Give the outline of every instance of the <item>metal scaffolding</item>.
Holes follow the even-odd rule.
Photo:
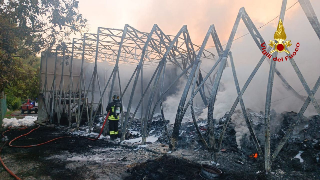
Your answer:
[[[164,120],[162,102],[165,95],[183,75],[188,78],[177,111],[170,145],[174,150],[178,139],[180,127],[185,114],[190,106],[194,124],[198,129],[193,108],[193,100],[198,93],[208,110],[209,142],[206,142],[199,132],[199,134],[209,150],[215,154],[221,147],[225,132],[233,114],[239,102],[248,128],[258,153],[262,158],[264,153],[265,169],[267,173],[271,171],[271,163],[276,157],[288,139],[294,127],[300,122],[307,107],[311,103],[320,115],[320,108],[314,96],[320,85],[320,76],[312,91],[307,84],[294,59],[289,59],[291,64],[308,95],[307,99],[297,93],[277,69],[275,61],[269,61],[270,67],[265,106],[265,132],[266,136],[263,150],[252,127],[252,121],[249,117],[242,97],[247,88],[266,57],[263,55],[250,75],[242,88],[240,88],[231,49],[237,29],[241,20],[243,21],[259,50],[263,51],[261,44],[265,43],[263,38],[245,10],[241,8],[237,16],[226,47],[223,49],[214,25],[210,26],[201,46],[194,45],[188,32],[187,26],[183,26],[175,36],[167,35],[155,24],[149,33],[139,31],[129,25],[125,25],[124,29],[116,29],[99,27],[96,34],[85,33],[82,39],[75,39],[70,43],[42,53],[41,78],[41,91],[45,98],[45,110],[52,124],[56,118],[59,125],[63,115],[67,115],[69,127],[74,117],[78,128],[82,119],[86,119],[91,132],[96,115],[102,112],[98,107],[103,107],[105,98],[110,102],[115,86],[119,87],[121,101],[125,94],[131,94],[126,105],[127,112],[121,115],[122,140],[124,139],[128,126],[140,108],[141,112],[141,126],[144,144],[148,135],[148,122],[152,121],[156,108],[160,107],[161,115]],[[298,115],[299,117],[280,142],[272,156],[270,150],[270,114],[271,98],[275,73],[283,83],[284,87],[291,92],[299,99],[305,102]],[[226,112],[226,120],[219,138],[214,137],[213,112],[220,83],[228,58],[230,62],[238,96],[235,100],[229,112]],[[309,0],[298,0],[311,25],[320,40],[320,25]],[[119,64],[130,64],[134,67],[134,71],[125,88],[121,88],[120,78],[121,74]],[[181,72],[175,79],[171,79],[169,87],[164,85],[167,64],[175,65]],[[108,78],[105,77],[104,83],[99,79],[98,72],[102,61],[114,66]],[[147,68],[151,66],[156,67],[154,72],[146,87],[143,83],[143,67]],[[199,67],[204,59],[209,59],[215,62],[209,72],[203,77],[203,70]],[[217,51],[218,60],[213,53],[205,49],[211,36]],[[286,9],[287,0],[283,0],[279,19],[284,20]],[[92,77],[85,77],[88,71],[85,67],[86,63],[93,66]],[[134,96],[139,96],[140,100],[134,111],[132,104]],[[135,92],[139,81],[141,85],[141,92]],[[53,72],[49,72],[48,66],[54,67]],[[142,103],[145,98],[148,104]],[[271,46],[265,51],[270,52]],[[106,98],[107,88],[109,92]],[[94,92],[98,92],[98,98]],[[274,52],[273,57],[278,55]],[[129,85],[133,88],[128,89]],[[212,82],[208,81],[213,78]]]

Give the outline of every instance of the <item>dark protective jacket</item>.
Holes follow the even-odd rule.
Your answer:
[[[121,100],[114,100],[114,101],[109,103],[106,109],[107,112],[110,112],[108,119],[111,120],[119,120],[119,115],[122,111],[122,105],[120,101]],[[120,111],[118,112],[116,112],[116,107],[120,107]]]

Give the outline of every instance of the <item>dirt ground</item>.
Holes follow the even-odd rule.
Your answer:
[[[130,179],[204,179],[199,174],[201,168],[201,164],[210,164],[211,154],[204,150],[190,146],[190,148],[179,149],[173,152],[166,152],[166,147],[157,142],[146,146],[141,146],[120,143],[104,139],[100,139],[96,141],[92,141],[82,138],[73,136],[72,138],[64,138],[38,147],[26,148],[13,148],[6,145],[0,155],[7,166],[20,178],[29,180],[38,179],[48,180],[55,179],[59,180],[62,179],[78,180],[83,179],[103,179],[105,180]],[[263,165],[258,160],[245,157],[238,152],[226,150],[227,151],[218,153],[218,167],[225,173],[218,179],[266,179],[262,173]],[[70,135],[65,129],[56,127],[41,127],[27,136],[19,139],[12,144],[17,145],[27,145],[40,143],[57,137]],[[276,179],[320,179],[320,175],[315,171],[288,171],[275,167],[272,176]],[[5,134],[9,140],[20,135],[30,131],[31,127],[24,130],[13,130]],[[1,165],[0,172],[0,180],[9,180],[13,179]]]
[[[83,138],[73,137],[58,140],[48,144],[37,147],[27,148],[13,148],[5,145],[1,155],[7,167],[13,171],[20,178],[29,180],[34,179],[108,179],[112,180],[117,179],[162,179],[161,177],[167,177],[163,179],[204,179],[199,176],[201,168],[200,162],[202,164],[210,163],[210,154],[206,151],[190,149],[181,149],[174,152],[167,153],[167,148],[161,154],[159,147],[163,147],[158,143],[154,143],[147,146],[136,146],[117,143],[104,139],[100,139],[96,141],[91,141]],[[40,143],[61,136],[70,135],[65,133],[59,128],[42,127],[27,136],[21,138],[13,143],[15,145],[27,145]],[[28,132],[31,128],[24,130],[13,130],[5,134],[9,140],[20,135]],[[224,171],[228,163],[232,158],[232,152],[220,154],[222,161],[227,162],[220,165]],[[0,171],[0,177],[4,180],[14,179],[1,166]],[[242,176],[240,171],[234,172],[230,171],[228,176],[223,179],[230,179],[230,177]],[[252,172],[259,168],[252,169],[258,164],[253,162],[254,166],[245,166]],[[234,169],[242,167],[242,164],[233,163]],[[151,174],[155,174],[155,176],[144,176],[144,174]],[[187,167],[190,171],[185,171]],[[153,171],[158,173],[151,173]]]
[[[118,144],[104,140],[91,141],[83,138],[75,137],[73,138],[67,138],[58,140],[48,144],[37,147],[27,148],[12,148],[8,146],[5,146],[1,154],[1,156],[7,167],[13,171],[19,177],[23,179],[108,179],[123,179],[129,174],[125,172],[128,168],[128,165],[135,163],[140,163],[150,159],[158,157],[159,155],[140,149],[127,146],[121,146]],[[14,145],[27,145],[40,143],[67,134],[61,134],[59,129],[53,128],[42,127],[27,136],[20,139],[14,142]],[[30,128],[20,131],[14,130],[5,134],[10,140],[17,136],[29,132]],[[0,172],[0,180],[13,179],[5,170],[1,165]]]

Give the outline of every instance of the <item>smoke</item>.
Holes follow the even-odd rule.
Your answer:
[[[246,90],[243,96],[244,106],[254,112],[264,112],[265,106],[266,92],[269,73],[269,63],[264,62]],[[231,108],[237,97],[237,93],[231,67],[226,67],[223,73],[217,95],[213,113],[215,120],[223,117]],[[289,91],[285,88],[279,78],[275,74],[275,79],[272,97],[271,109],[274,109],[277,113],[281,113],[285,111],[293,111],[298,112],[302,106],[303,102],[297,98]],[[184,75],[169,91],[164,98],[163,106],[165,118],[173,124],[176,115],[180,100],[186,84],[186,78]],[[248,129],[238,103],[236,110],[232,117],[233,124],[235,124],[236,138],[238,145],[245,134],[250,134]],[[237,63],[236,68],[237,76],[241,89],[250,75],[253,69],[255,64],[251,65]],[[123,91],[129,80],[135,68],[135,65],[121,64],[119,68],[120,70],[121,86]],[[101,63],[98,67],[98,72],[101,88],[103,89],[112,70],[113,66]],[[164,87],[166,89],[181,72],[176,66],[168,65],[166,70]],[[155,70],[155,66],[145,66],[143,72],[143,81],[145,89],[151,78]],[[141,97],[141,82],[140,77],[133,98],[133,102],[131,112],[135,110]],[[129,101],[132,89],[133,79],[126,92],[123,98],[123,104],[125,112]],[[203,72],[208,72],[213,65],[215,61],[204,61],[201,67],[204,76],[207,75]],[[88,86],[93,71],[93,65],[89,64],[86,68],[86,86]],[[202,99],[198,93],[194,100],[194,105],[196,109],[203,107]],[[111,83],[106,92],[103,98],[105,107],[108,102]],[[207,119],[208,111],[206,107],[197,118]],[[144,113],[146,113],[146,108],[150,94],[148,92],[144,99]],[[100,99],[100,94],[96,83],[95,102],[97,103]],[[212,85],[208,79],[206,94],[209,98],[209,91],[211,91]],[[312,107],[307,109],[306,115],[312,115],[316,113]],[[113,93],[120,93],[117,78]],[[185,114],[184,121],[191,118],[190,108]],[[290,82],[293,87],[299,87],[299,81]],[[140,108],[136,117],[141,117]],[[186,102],[187,103],[190,97],[191,87]],[[275,121],[279,121],[272,118],[272,124],[275,125]],[[160,113],[159,108],[157,108],[155,113]],[[158,96],[156,94],[154,101],[155,102]],[[91,93],[89,93],[89,99],[91,98]],[[287,79],[289,82],[292,78]],[[310,78],[309,75],[305,77]],[[154,86],[152,82],[151,87]],[[301,90],[298,89],[301,94]]]
[[[176,116],[177,110],[179,106],[180,100],[183,93],[186,82],[185,80],[180,80],[177,84],[176,88],[177,90],[175,93],[167,97],[165,101],[163,103],[163,108],[166,120],[170,120],[170,123],[173,123]]]
[[[217,94],[216,98],[216,102],[214,106],[214,110],[213,115],[216,120],[222,117],[228,112],[229,112],[233,104],[237,97],[237,93],[231,67],[226,67],[223,73],[221,80],[221,84],[223,84],[223,88],[219,88],[220,90]],[[264,109],[265,102],[268,73],[262,69],[256,73],[256,75],[247,89],[244,94],[243,99],[246,108],[251,108],[253,111],[258,112]],[[235,112],[232,117],[232,121],[235,126],[237,144],[239,145],[242,138],[244,134],[249,134],[249,131],[247,127],[246,123],[242,114],[240,102],[237,107]],[[245,66],[241,66],[236,69],[237,75],[240,84],[240,88],[244,85],[245,81],[252,71],[251,67]],[[205,108],[199,118],[207,119],[209,109]]]
[[[216,98],[216,102],[214,106],[214,112],[213,114],[215,119],[218,119],[224,116],[226,112],[230,110],[233,104],[236,99],[237,95],[236,87],[234,81],[231,67],[226,67],[224,71],[222,76],[221,81],[224,87],[221,91],[218,92]],[[266,86],[267,74],[269,73],[258,72],[247,89],[244,95],[244,100],[246,107],[249,107],[258,112],[263,109],[265,100]],[[249,77],[251,71],[249,67],[245,66],[237,68],[237,74],[239,81],[239,83],[243,85],[246,78]],[[202,118],[206,118],[208,112],[207,107],[200,116]],[[236,109],[240,108],[239,104]]]
[[[196,3],[192,1],[185,2],[180,0],[174,2],[167,0],[144,3],[139,3],[128,1],[120,3],[116,1],[105,2],[99,1],[93,4],[85,1],[80,4],[80,9],[89,20],[93,33],[98,26],[123,28],[123,24],[129,24],[138,29],[145,32],[149,31],[154,23],[157,23],[164,32],[170,34],[174,34],[180,29],[183,24],[187,24],[193,42],[200,45],[207,30],[210,24],[214,24],[218,33],[222,44],[226,42],[233,25],[235,17],[241,7],[245,7],[247,12],[257,27],[266,23],[273,18],[279,13],[281,5],[281,1],[273,1],[269,4],[253,1],[242,2],[234,1],[224,1],[220,0],[216,2],[206,1],[200,3]],[[300,42],[301,46],[297,56],[297,63],[311,89],[316,79],[319,66],[317,51],[319,46],[319,41],[301,9],[298,4],[286,12],[285,29],[288,37],[293,43]],[[254,66],[261,55],[252,39],[250,35],[235,41],[232,46],[232,50],[235,60],[237,73],[241,88],[253,69],[252,63]],[[268,75],[269,73],[269,67],[268,63],[264,63],[243,96],[246,107],[258,111],[264,111]],[[226,68],[223,74],[221,81],[225,90],[218,92],[214,110],[214,118],[222,117],[231,107],[237,95],[231,70],[230,68]],[[275,74],[275,79],[273,91],[271,108],[278,112],[289,111],[299,111],[303,103],[295,97],[283,87],[279,79]],[[178,104],[181,98],[185,83],[182,79],[167,95],[164,102],[166,119],[174,119]],[[305,96],[307,95],[302,87],[300,82],[290,66],[289,62],[277,63],[277,67],[295,89]],[[120,65],[121,86],[124,88],[136,66]],[[277,24],[276,20],[270,24],[259,30],[266,41],[273,39],[273,35]],[[144,86],[146,86],[154,70],[154,67],[146,67],[144,75]],[[248,32],[243,23],[240,23],[236,37],[239,37]],[[104,14],[94,14],[102,12],[118,16],[118,18],[111,19],[106,23]],[[139,82],[138,83],[133,104],[136,106],[141,90]],[[128,104],[132,85],[130,85],[127,92],[124,97],[124,105]],[[315,111],[311,104],[304,115],[312,115]],[[203,68],[207,70],[212,67],[212,63],[208,62]],[[207,118],[207,109],[204,109],[200,117]],[[198,94],[194,103],[202,105]],[[107,79],[113,67],[109,65],[108,67]],[[320,2],[312,1],[313,7],[317,7]],[[165,87],[174,76],[168,76]],[[105,96],[105,104],[107,103],[109,87]],[[291,6],[296,1],[289,1],[287,7]],[[144,106],[146,106],[148,94],[144,100]],[[118,10],[123,11],[123,13],[113,13]],[[191,9],[192,14],[184,9]],[[101,79],[106,76],[98,74]],[[97,8],[105,9],[97,12]],[[208,41],[209,45],[212,45],[212,41]],[[319,98],[319,91],[315,98]],[[120,92],[117,86],[115,91]],[[265,13],[261,17],[261,12]],[[88,70],[88,75],[92,72]]]
[[[268,68],[261,67],[253,79],[245,92],[243,96],[243,100],[246,108],[252,109],[249,112],[264,112],[265,108],[265,103],[267,86],[269,71],[268,73]],[[224,71],[221,79],[221,83],[224,88],[219,88],[221,89],[217,94],[216,98],[216,102],[214,106],[214,110],[213,114],[215,119],[218,119],[224,116],[231,108],[237,97],[237,93],[236,88],[233,77],[231,67],[226,67]],[[287,90],[281,82],[279,78],[275,74],[275,79],[271,103],[271,107],[275,112],[280,113],[287,111],[291,111],[298,112],[302,106],[303,102],[293,95],[293,93]],[[242,114],[240,103],[237,104],[236,110],[232,117],[232,122],[235,124],[236,138],[238,145],[244,134],[249,134],[249,131],[247,127],[246,123]],[[236,68],[237,74],[239,81],[241,89],[247,79],[252,71],[252,67],[242,65]],[[309,107],[304,115],[307,116],[316,114],[315,110]],[[200,118],[206,119],[208,114],[208,110],[207,107],[199,117]],[[274,128],[275,124],[279,124],[279,119],[271,119],[271,123]],[[297,86],[295,83],[293,86]]]
[[[144,32],[149,32],[154,24],[158,24],[163,31],[168,34],[176,34],[181,27],[186,24],[193,40],[197,44],[201,44],[203,39],[202,35],[205,34],[210,24],[214,24],[220,34],[220,39],[224,42],[227,40],[236,16],[241,7],[245,7],[247,12],[255,23],[258,23],[258,27],[272,19],[279,14],[281,6],[281,1],[277,0],[271,0],[266,3],[260,1],[248,0],[250,1],[220,0],[211,1],[209,0],[198,1],[186,0],[176,0],[146,1],[142,0],[134,1],[127,0],[121,1],[110,0],[110,1],[97,0],[93,3],[88,0],[84,0],[79,3],[80,12],[89,20],[90,31],[96,32],[97,27],[123,28],[126,23]],[[291,17],[295,15],[299,8],[298,5],[288,11],[286,15]],[[292,0],[288,0],[288,7],[297,1]],[[318,7],[318,3],[314,0],[313,3],[314,7]],[[106,21],[105,22],[105,17],[113,17]],[[275,21],[274,26],[276,27],[277,23]]]
[[[133,89],[133,85],[136,77],[136,73],[131,82],[128,86],[125,93],[123,93],[134,71],[137,66],[136,64],[119,64],[120,80],[121,86],[119,86],[118,74],[116,77],[113,89],[111,93],[111,89],[112,77],[109,83],[103,96],[101,96],[109,78],[114,67],[114,65],[104,61],[105,62],[98,62],[98,78],[95,83],[94,102],[94,107],[96,108],[101,98],[102,99],[103,107],[103,113],[105,113],[106,106],[109,102],[109,95],[115,95],[113,94],[119,95],[124,94],[122,98],[122,102],[124,111],[128,111],[127,110]],[[146,89],[156,69],[156,65],[145,65],[143,68],[143,77],[141,82],[141,72],[140,72],[133,96],[130,112],[133,113],[136,109],[139,102],[141,98],[142,94]],[[169,100],[165,106],[165,114],[168,119],[175,119],[170,117],[175,115],[177,109],[172,110],[179,105],[173,104],[177,101],[168,102],[176,96],[180,98],[181,96],[180,90],[182,92],[184,87],[183,80],[177,82],[164,96],[163,100]],[[87,97],[90,104],[92,100],[92,81],[91,84],[93,72],[94,63],[86,63],[85,66],[85,86],[86,92],[88,91]],[[168,63],[166,67],[165,79],[164,84],[164,90],[168,88],[172,83],[173,79],[175,79],[181,71],[177,67],[173,65]],[[144,97],[142,102],[143,110],[141,104],[137,112],[136,116],[137,118],[141,116],[141,109],[144,117],[147,112],[147,108],[150,96],[150,93],[153,88],[154,80],[153,80],[150,85],[148,90]],[[155,86],[156,95],[154,96],[153,103],[150,108],[152,110],[155,104],[159,97],[160,83],[157,88]],[[159,105],[156,109],[155,113],[159,113],[161,111]],[[141,83],[143,83],[143,88],[142,90]],[[98,87],[100,82],[100,88]]]
[[[232,118],[232,122],[235,126],[236,136],[236,141],[238,146],[240,146],[240,142],[244,135],[245,134],[249,134],[249,130],[246,124],[245,120],[241,111],[237,110],[233,115]]]
[[[266,67],[261,67],[255,76],[252,80],[245,92],[243,96],[243,100],[246,108],[249,108],[256,112],[262,111],[264,112],[265,108],[266,94],[268,78],[269,75],[268,66],[264,66]],[[216,102],[214,106],[214,118],[218,119],[224,116],[226,112],[230,110],[237,97],[237,93],[236,88],[233,77],[231,67],[226,67],[221,78],[221,82],[224,86],[223,90],[218,92],[216,98]],[[275,73],[274,87],[273,85],[271,104],[271,109],[274,109],[277,113],[281,113],[285,111],[291,111],[298,112],[302,106],[304,102],[299,99],[295,97],[293,93],[285,88],[285,87]],[[252,71],[252,67],[243,65],[236,68],[237,75],[241,90]],[[311,104],[305,114],[306,116],[315,115],[316,113]],[[206,107],[200,117],[202,118],[206,118],[208,112]],[[305,89],[296,89],[301,95],[305,94],[301,91]],[[292,87],[297,87],[297,84],[291,83]],[[239,102],[236,109],[240,109],[240,104]],[[298,80],[295,82],[299,84]],[[269,64],[265,62],[265,64]]]

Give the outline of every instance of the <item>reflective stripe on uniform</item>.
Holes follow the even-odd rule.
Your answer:
[[[115,131],[110,131],[110,135],[115,134]]]
[[[116,119],[113,115],[111,115],[107,118],[110,120],[119,120],[119,118]]]
[[[116,131],[113,133],[117,135],[118,133],[118,131]]]
[[[109,118],[107,119],[112,120],[119,120],[119,117],[116,118],[116,117],[113,116],[115,115],[109,115]],[[113,106],[112,108],[111,106],[112,114],[114,113],[114,110],[115,106]]]

